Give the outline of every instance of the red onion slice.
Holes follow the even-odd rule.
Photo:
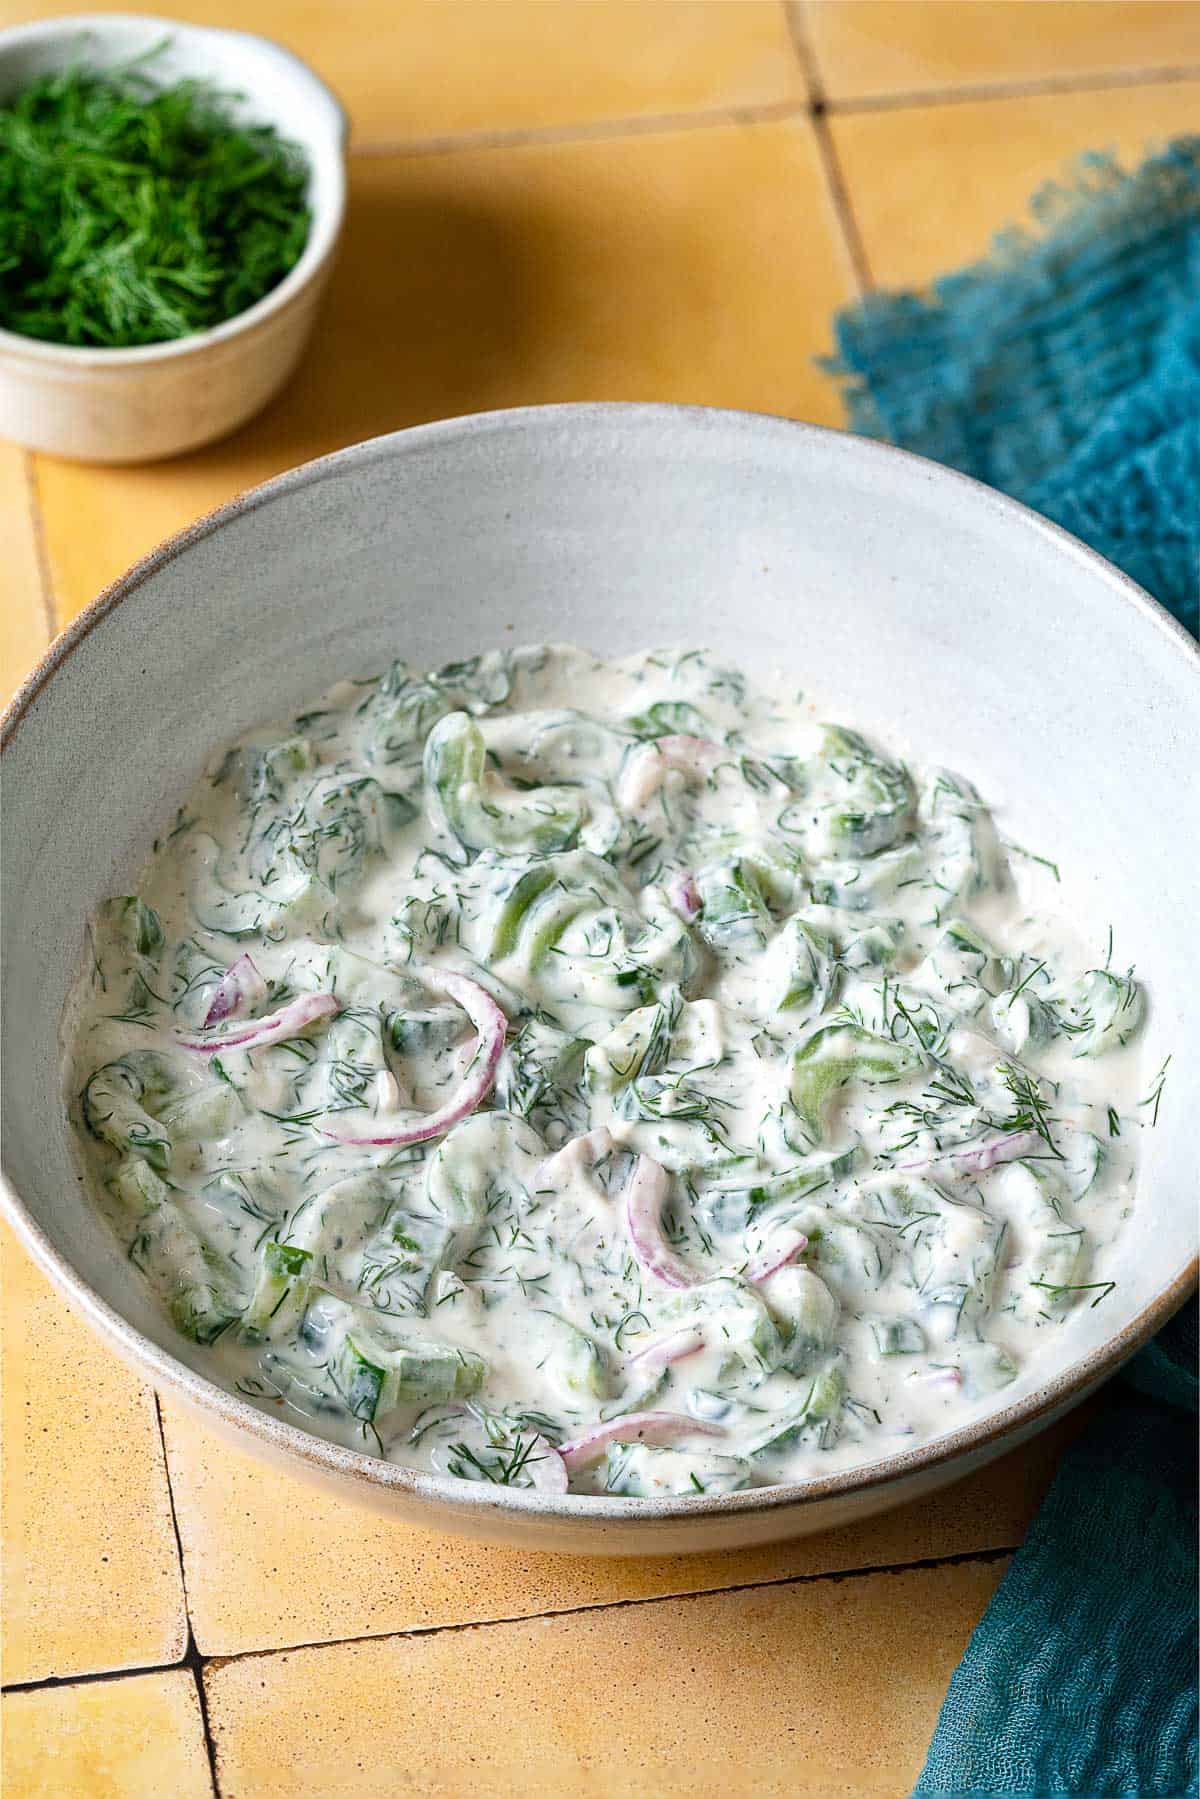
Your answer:
[[[775,1233],[764,1248],[748,1262],[743,1277],[747,1282],[757,1283],[767,1279],[770,1275],[792,1262],[808,1246],[808,1239],[805,1234],[791,1227],[785,1227]]]
[[[492,1088],[507,1032],[507,1016],[479,983],[453,973],[429,970],[421,974],[426,985],[451,997],[466,1012],[478,1034],[476,1049],[466,1077],[447,1102],[433,1112],[392,1129],[369,1128],[364,1134],[338,1127],[321,1127],[322,1134],[341,1144],[365,1147],[405,1147],[442,1135],[475,1111]]]
[[[924,1160],[901,1165],[904,1172],[922,1172],[949,1164],[966,1172],[982,1173],[1001,1163],[1017,1160],[1036,1152],[1044,1141],[1036,1131],[1025,1130],[998,1137]]]
[[[643,1374],[653,1374],[696,1353],[704,1347],[704,1339],[700,1331],[690,1328],[684,1328],[658,1340],[629,1357],[628,1368]]]
[[[699,893],[692,875],[685,873],[674,877],[668,885],[667,894],[669,902],[678,915],[686,922],[694,920],[701,910],[701,902]]]
[[[645,1412],[629,1414],[595,1427],[561,1446],[558,1453],[567,1470],[573,1471],[595,1459],[611,1442],[640,1440],[653,1442],[668,1441],[681,1434],[690,1433],[711,1436],[722,1436],[726,1434],[723,1427],[678,1414],[663,1412]]]
[[[559,1494],[568,1492],[568,1475],[567,1466],[560,1452],[539,1434],[535,1437],[530,1452],[523,1464],[535,1489],[546,1493]]]
[[[233,1049],[248,1049],[270,1045],[296,1036],[311,1024],[337,1014],[341,1009],[341,1001],[331,993],[300,995],[275,1012],[233,1029],[201,1036],[178,1033],[176,1038],[182,1046],[201,1054],[213,1054]]]
[[[245,953],[230,966],[213,991],[202,1025],[206,1029],[234,1017],[260,1003],[266,997],[267,985],[249,954]]]
[[[698,780],[708,778],[724,753],[717,743],[694,735],[672,734],[642,745],[629,759],[619,779],[617,799],[623,811],[638,810],[660,789],[669,769]]]
[[[923,1384],[927,1386],[937,1386],[960,1387],[963,1383],[963,1373],[958,1367],[945,1367],[935,1369],[919,1376]]]
[[[625,1224],[632,1248],[639,1263],[665,1285],[678,1288],[694,1286],[696,1278],[668,1244],[661,1230],[661,1210],[669,1188],[668,1172],[657,1162],[645,1154],[639,1156],[625,1190]]]
[[[718,764],[724,751],[715,741],[690,734],[670,734],[656,740],[657,751],[670,768],[705,779]]]

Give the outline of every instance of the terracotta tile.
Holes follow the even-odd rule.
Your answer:
[[[452,1633],[349,1644],[218,1664],[205,1674],[221,1789],[262,1799],[310,1791],[329,1799],[393,1795],[400,1786],[431,1795],[555,1792],[564,1796],[687,1795],[890,1796],[907,1790],[919,1769],[946,1683],[1003,1571],[1001,1563],[968,1564],[851,1580],[782,1586]]]
[[[23,452],[10,444],[0,444],[0,545],[4,545],[0,563],[0,704],[6,702],[47,646],[48,628],[35,547],[32,512]]]
[[[195,1681],[189,1669],[4,1695],[3,1703],[5,1750],[4,1799],[168,1799],[208,1799],[213,1791]]]
[[[187,1637],[183,1590],[158,1427],[151,1394],[109,1354],[45,1281],[4,1226],[0,1231],[4,1333],[2,1519],[4,1550],[3,1664],[6,1683],[173,1662],[183,1656]]]
[[[370,435],[440,416],[519,404],[596,398],[694,401],[762,409],[834,423],[841,417],[835,388],[810,360],[827,345],[829,314],[852,287],[807,121],[646,135],[573,145],[360,160],[354,165],[348,239],[312,354],[287,393],[264,415],[224,444],[157,468],[104,470],[42,460],[39,471],[50,557],[62,621],[160,537],[237,491],[306,458]]]
[[[167,1402],[164,1409],[172,1486],[183,1547],[192,1627],[202,1654],[221,1655],[414,1629],[472,1623],[766,1582],[782,1578],[894,1565],[1017,1546],[1075,1424],[1069,1423],[952,1489],[865,1523],[783,1545],[723,1554],[647,1558],[575,1557],[505,1549],[433,1535],[377,1516],[265,1465],[211,1433],[188,1411]]]
[[[1010,0],[832,0],[806,0],[806,24],[827,94],[837,100],[960,89],[992,84],[1108,76],[1200,64],[1200,7],[1192,0],[1027,0],[1019,5]]]
[[[1129,163],[1200,122],[1200,81],[1031,98],[1010,98],[833,118],[832,125],[837,151],[874,278],[883,286],[922,283],[937,273],[983,254],[996,231],[1026,218],[1029,195],[1042,184],[1060,176],[1069,159],[1089,149],[1114,150]]]
[[[185,12],[190,21],[252,30],[274,37],[301,55],[336,89],[352,116],[355,143],[404,141],[462,133],[517,130],[804,100],[803,77],[778,0],[743,0],[718,6],[703,0],[633,3],[628,0],[365,0],[241,0],[190,0]],[[104,10],[103,0],[27,0],[18,10],[22,17]],[[180,11],[174,0],[152,0],[140,10],[169,17]]]

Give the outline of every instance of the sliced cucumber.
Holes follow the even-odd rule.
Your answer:
[[[548,1346],[543,1369],[568,1404],[582,1396],[598,1399],[606,1398],[610,1391],[610,1377],[603,1355],[592,1338],[565,1318],[552,1311],[538,1308],[536,1315],[541,1319]]]
[[[986,1397],[1012,1383],[1019,1371],[1016,1364],[1004,1349],[994,1344],[982,1342],[965,1348],[957,1356],[957,1363],[963,1375],[963,1391],[965,1396],[972,1399]]]
[[[1106,969],[1092,969],[1085,974],[1060,1004],[1060,1013],[1072,1035],[1073,1056],[1096,1056],[1126,1045],[1138,1031],[1144,1015],[1144,991],[1130,973],[1120,977]]]
[[[365,755],[369,763],[415,772],[420,764],[426,737],[437,721],[452,709],[453,701],[427,678],[413,676],[403,663],[395,662],[362,713],[362,742]]]
[[[554,865],[545,861],[536,861],[525,866],[515,873],[512,884],[503,891],[492,929],[491,941],[488,947],[488,961],[500,961],[515,950],[520,930],[530,907],[557,879]]]
[[[101,923],[108,926],[131,954],[154,960],[160,955],[164,942],[164,935],[158,914],[136,896],[121,896],[107,901],[100,907],[99,916]]]
[[[222,878],[219,847],[211,837],[196,832],[189,843],[189,878],[194,916],[202,930],[238,939],[260,935],[277,942],[304,925],[315,909],[329,903],[318,899],[319,890],[311,875],[287,849],[273,860],[269,880],[259,887],[249,883],[235,888],[226,886]]]
[[[781,1366],[797,1373],[816,1356],[831,1348],[840,1308],[837,1299],[822,1279],[810,1269],[792,1263],[775,1271],[761,1284],[764,1297],[783,1334],[784,1351]]]
[[[487,769],[484,737],[466,712],[447,714],[429,733],[424,752],[425,779],[433,823],[468,848],[545,854],[564,849],[577,839],[587,815],[586,799],[579,789],[545,786],[522,792],[505,784]]]
[[[586,1052],[585,1060],[585,1083],[591,1097],[613,1097],[634,1080],[661,1071],[670,1054],[672,1034],[678,1019],[678,1007],[660,1002],[631,1011],[613,1030]]]
[[[251,806],[278,805],[289,783],[299,774],[314,769],[318,760],[312,741],[301,735],[293,735],[269,745],[253,746],[234,752],[234,761],[227,770],[223,765],[222,774],[236,773],[240,795]]]
[[[289,1220],[283,1239],[289,1247],[304,1250],[321,1260],[337,1254],[346,1247],[362,1243],[382,1227],[392,1202],[388,1181],[379,1171],[371,1170],[350,1176],[318,1190],[296,1208]]]
[[[927,1339],[919,1323],[914,1319],[907,1317],[875,1318],[869,1322],[877,1356],[884,1357],[916,1355],[924,1352],[927,1346]]]
[[[1059,1023],[1056,1013],[1048,1002],[1032,992],[1026,991],[1020,993],[1002,992],[991,1001],[988,1012],[992,1030],[998,1042],[1012,1054],[1020,1055],[1032,1048],[1041,1048],[1058,1033]]]
[[[198,1090],[180,1095],[162,1107],[159,1120],[169,1138],[198,1140],[224,1137],[246,1119],[246,1108],[237,1090],[225,1080],[208,1081]]]
[[[439,1145],[428,1165],[426,1191],[429,1205],[439,1219],[456,1230],[480,1226],[500,1196],[515,1200],[519,1212],[527,1203],[537,1167],[546,1151],[543,1142],[527,1121],[509,1112],[478,1113],[456,1126]]]
[[[780,1330],[763,1297],[755,1288],[735,1276],[720,1276],[680,1292],[662,1305],[659,1315],[663,1323],[694,1324],[710,1347],[722,1352],[721,1379],[748,1375],[757,1380],[778,1367],[784,1346]]]
[[[136,1225],[128,1255],[164,1300],[171,1318],[181,1333],[201,1344],[212,1344],[240,1315],[245,1302],[237,1296],[233,1269],[205,1242],[183,1217],[168,1188],[149,1167],[127,1159],[112,1180],[112,1187],[134,1214]]]
[[[862,921],[861,928],[846,927],[842,933],[841,960],[845,968],[856,971],[868,968],[889,968],[895,961],[904,932],[902,920],[884,917],[873,921]]]
[[[172,1141],[164,1122],[149,1109],[174,1090],[175,1077],[166,1059],[150,1051],[134,1052],[96,1070],[89,1079],[82,1095],[82,1113],[90,1133],[114,1147],[144,1158],[157,1173],[164,1173],[170,1164]]]
[[[483,1359],[472,1352],[430,1338],[387,1347],[378,1344],[364,1329],[345,1336],[335,1359],[335,1381],[349,1412],[358,1419],[378,1425],[387,1415],[401,1405],[466,1398],[479,1389],[487,1373]]]
[[[922,876],[922,859],[918,846],[906,842],[863,861],[820,862],[812,871],[810,884],[813,902],[853,912],[872,911],[891,898],[902,888],[920,880]]]
[[[1005,866],[990,815],[975,788],[966,780],[943,769],[932,770],[922,789],[919,812],[928,834],[931,885],[941,911],[979,893],[997,889],[1005,878]]]
[[[133,1219],[139,1221],[156,1207],[169,1200],[172,1190],[147,1161],[135,1155],[125,1157],[118,1166],[108,1183],[110,1189],[128,1209]]]
[[[406,796],[383,789],[373,777],[336,771],[318,779],[307,792],[297,813],[281,828],[272,828],[251,856],[251,870],[266,888],[284,850],[332,895],[361,875],[369,859],[379,856],[392,846],[397,833],[417,816],[417,806]]]
[[[942,1319],[940,1328],[949,1327],[950,1335],[958,1335],[965,1314],[977,1321],[987,1312],[1004,1230],[1002,1217],[949,1195],[933,1181],[916,1177],[883,1176],[869,1183],[870,1202],[890,1222],[897,1254],[906,1257],[912,1272],[912,1283],[926,1309],[948,1308],[951,1317]]]
[[[870,857],[888,849],[911,831],[914,820],[915,795],[906,769],[881,757],[858,733],[839,727],[826,727],[822,753],[827,766],[837,775],[837,802],[820,810],[816,830],[809,837],[810,853],[818,857]]]
[[[739,945],[764,944],[772,926],[772,920],[759,871],[749,858],[739,857],[701,868],[694,877],[701,904],[697,925],[705,939],[716,948],[734,948]]]
[[[784,923],[768,950],[765,965],[769,968],[772,1010],[793,1014],[789,1022],[799,1023],[824,1011],[832,1001],[837,975],[837,956],[833,938],[797,914]]]
[[[258,1275],[251,1301],[242,1318],[243,1332],[253,1340],[265,1336],[273,1323],[278,1327],[281,1321],[292,1324],[296,1310],[303,1305],[308,1289],[308,1274],[312,1261],[312,1252],[268,1238],[260,1253]]]
[[[824,1133],[824,1113],[833,1094],[853,1081],[873,1085],[895,1082],[922,1068],[924,1059],[914,1048],[870,1032],[858,1026],[833,1024],[820,1027],[792,1054],[790,1065],[790,1096],[814,1144],[820,1141]]]
[[[649,739],[680,734],[707,738],[712,736],[712,728],[703,714],[687,702],[658,701],[627,720],[628,728],[640,737]]]
[[[780,1412],[746,1447],[747,1457],[777,1456],[808,1442],[817,1448],[827,1446],[836,1432],[836,1420],[845,1396],[845,1377],[840,1367],[835,1364],[809,1377],[803,1377],[803,1392],[797,1403]]]
[[[786,1202],[800,1199],[831,1186],[850,1172],[857,1157],[857,1147],[835,1152],[822,1152],[808,1156],[794,1166],[747,1184],[740,1183],[707,1187],[701,1194],[697,1209],[700,1220],[709,1229],[721,1234],[743,1234],[753,1222],[761,1225],[768,1211],[782,1222],[791,1216]]]
[[[540,1133],[555,1127],[562,1137],[580,1134],[586,1125],[586,1109],[582,1097],[581,1085],[587,1041],[538,1018],[526,1024],[503,1052],[497,1074],[495,1097],[498,1107],[527,1119]]]
[[[635,1442],[624,1444],[618,1442],[608,1445],[601,1482],[604,1491],[624,1497],[647,1497],[712,1493],[731,1493],[748,1487],[752,1481],[752,1471],[748,1463],[740,1458],[702,1452],[698,1453]]]

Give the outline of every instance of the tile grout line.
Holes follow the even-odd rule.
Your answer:
[[[58,632],[54,602],[53,585],[37,471],[33,451],[25,450],[22,454],[26,490],[39,582],[42,620],[46,630],[46,647],[52,644]]]
[[[795,49],[814,89],[808,100],[781,100],[674,113],[638,115],[552,125],[471,130],[405,138],[352,141],[348,153],[351,161],[400,157],[416,159],[456,153],[599,142],[666,133],[763,124],[824,115],[851,117],[925,107],[1116,91],[1144,85],[1165,86],[1200,79],[1200,64],[1013,82],[907,91],[877,96],[833,98],[825,93],[802,23],[791,25]],[[791,21],[796,18],[802,0],[781,0]]]
[[[1138,86],[1165,86],[1200,79],[1200,62],[1164,67],[1100,72],[1089,75],[1030,78],[1023,81],[983,83],[973,86],[907,90],[876,96],[849,96],[825,101],[832,114],[855,116],[873,112],[887,112],[936,106],[1117,91]]]
[[[207,1746],[212,1749],[203,1676],[206,1670],[234,1662],[392,1640],[421,1638],[571,1618],[598,1612],[712,1598],[731,1593],[752,1592],[826,1582],[847,1582],[884,1575],[898,1575],[972,1564],[989,1565],[1014,1555],[1020,1545],[1003,1545],[946,1556],[922,1558],[912,1562],[884,1564],[751,1581],[678,1593],[669,1592],[528,1613],[364,1633],[343,1637],[292,1642],[224,1654],[200,1652],[190,1632],[188,1650],[180,1661],[137,1668],[108,1670],[6,1684],[3,1693],[32,1692],[190,1669],[196,1674]],[[213,1761],[215,1794],[220,1795]]]
[[[204,1660],[198,1648],[191,1617],[186,1565],[176,1507],[160,1397],[156,1391],[152,1393],[167,1490],[173,1534],[175,1539],[187,1629],[187,1640],[183,1657],[177,1665],[191,1669],[197,1693],[205,1748],[214,1798],[219,1799],[220,1789],[217,1773],[216,1752],[208,1715],[207,1698],[203,1677]]]
[[[782,0],[793,47],[809,90],[812,126],[828,194],[837,220],[860,297],[873,289],[874,281],[864,242],[854,212],[848,187],[830,127],[822,74],[814,46],[809,35],[801,0]]]
[[[898,1575],[974,1563],[988,1565],[1014,1555],[1019,1545],[998,1547],[900,1564],[886,1564],[730,1584],[726,1586],[611,1600],[537,1612],[433,1625],[416,1625],[403,1630],[368,1632],[341,1638],[298,1642],[278,1647],[244,1650],[203,1658],[207,1668],[273,1656],[402,1639],[409,1640],[574,1618],[596,1613],[678,1602],[689,1602],[744,1592],[761,1592],[824,1582],[845,1582],[883,1575]]]
[[[423,157],[466,151],[479,151],[603,141],[677,131],[696,131],[733,125],[777,122],[805,115],[807,107],[803,98],[729,106],[681,113],[635,115],[621,118],[535,127],[519,127],[440,134],[435,136],[351,142],[348,156],[368,159],[392,156]]]
[[[110,1669],[70,1675],[48,1676],[32,1680],[7,1683],[1,1688],[4,1696],[32,1693],[105,1683],[183,1671],[192,1666],[186,1656],[180,1661]]]
[[[45,1677],[39,1680],[6,1684],[1,1691],[4,1697],[115,1683],[119,1681],[180,1672],[190,1672],[197,1697],[213,1799],[222,1799],[217,1779],[214,1750],[208,1723],[206,1694],[202,1677],[204,1662],[192,1640],[182,1660],[172,1663],[157,1663],[146,1666],[97,1671],[84,1674]]]

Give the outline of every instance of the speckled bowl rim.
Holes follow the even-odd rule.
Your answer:
[[[203,24],[185,19],[129,12],[53,16],[0,29],[0,55],[22,44],[91,33],[98,38],[113,27],[136,25],[156,28],[161,37],[238,40],[265,47],[281,65],[288,65],[298,88],[308,87],[310,105],[315,99],[327,107],[336,154],[333,166],[338,179],[322,206],[313,206],[309,234],[299,258],[283,279],[250,306],[211,327],[177,338],[124,348],[68,344],[26,336],[0,327],[0,354],[37,365],[77,371],[118,371],[183,360],[252,331],[301,296],[325,272],[341,236],[346,206],[346,152],[350,120],[338,96],[305,60],[265,33]],[[246,97],[253,100],[253,80],[244,84]]]
[[[1138,1315],[1097,1349],[1062,1370],[1020,1401],[910,1449],[832,1475],[720,1495],[641,1499],[541,1492],[468,1482],[409,1469],[328,1441],[258,1409],[192,1370],[143,1335],[102,1299],[48,1239],[5,1176],[0,1176],[0,1205],[34,1259],[102,1336],[108,1338],[160,1388],[171,1390],[273,1449],[343,1480],[448,1506],[466,1520],[476,1511],[612,1524],[770,1513],[879,1490],[939,1468],[973,1452],[1001,1453],[1004,1441],[1067,1407],[1105,1379],[1155,1333],[1196,1289],[1200,1260],[1196,1256]],[[962,474],[898,448],[840,431],[766,414],[696,406],[611,402],[528,407],[467,415],[375,437],[309,462],[236,496],[161,543],[102,591],[59,636],[0,716],[0,754],[10,746],[29,707],[112,610],[169,562],[228,524],[304,486],[316,485],[346,468],[396,460],[429,444],[539,427],[597,429],[629,416],[697,432],[738,427],[755,437],[798,436],[820,441],[827,450],[888,467],[898,462],[919,466],[944,487],[951,506],[955,489],[967,490],[1011,528],[1037,534],[1053,553],[1069,557],[1110,588],[1114,598],[1167,640],[1200,673],[1200,646],[1149,594],[1079,540],[1012,499]]]

